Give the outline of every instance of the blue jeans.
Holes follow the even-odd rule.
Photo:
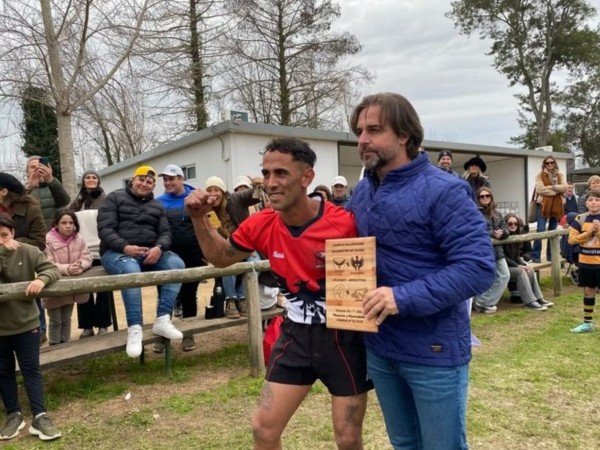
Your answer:
[[[475,304],[481,307],[489,307],[497,305],[501,298],[507,286],[510,279],[510,273],[508,265],[505,258],[496,259],[495,266],[496,268],[494,281],[491,287],[486,291],[480,294],[475,297]]]
[[[18,388],[16,375],[15,354],[24,380],[24,387],[29,400],[31,414],[35,416],[46,411],[44,404],[43,381],[40,365],[39,357],[40,337],[38,328],[27,332],[14,335],[0,336],[0,393],[7,415],[22,410],[18,398]]]
[[[175,253],[168,251],[163,253],[157,263],[152,265],[143,265],[144,258],[136,258],[117,252],[108,249],[101,257],[102,265],[108,274],[114,274],[138,273],[148,271],[156,271],[176,269],[181,269],[185,268],[184,262]],[[142,315],[142,301],[141,288],[129,288],[120,290],[125,307],[128,326],[143,324]],[[157,317],[171,314],[182,283],[171,283],[160,286],[158,303],[157,308]]]
[[[383,413],[387,431],[392,447],[396,450],[468,450],[466,436],[466,408],[469,377],[468,364],[456,367],[437,367],[400,362],[381,357],[369,349],[367,353],[368,372],[374,383],[377,396]]]
[[[536,231],[541,232],[546,231],[546,226],[548,223],[548,232],[557,229],[558,221],[555,217],[547,218],[542,217],[542,205],[538,204],[537,207],[536,218],[537,216],[537,226]],[[532,256],[532,260],[538,260],[541,258],[542,240],[535,240],[533,245]],[[550,242],[548,239],[546,251],[547,259],[549,262],[551,259],[551,253]]]

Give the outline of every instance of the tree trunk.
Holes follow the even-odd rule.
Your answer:
[[[57,109],[57,120],[59,144],[59,150],[61,162],[62,174],[62,184],[71,197],[72,198],[76,197],[77,191],[73,145],[72,132],[72,119],[71,114]]]

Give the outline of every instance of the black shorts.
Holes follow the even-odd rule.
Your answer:
[[[579,275],[578,282],[580,287],[596,288],[600,288],[600,269],[592,269],[584,267],[580,267],[578,271],[578,277]]]
[[[266,374],[266,380],[277,383],[303,386],[312,384],[319,378],[328,389],[331,395],[338,396],[351,396],[361,394],[373,388],[373,384],[367,374],[366,353],[361,333],[343,330],[329,329],[324,325],[316,325],[298,324],[286,318],[281,326],[281,333],[272,351]]]

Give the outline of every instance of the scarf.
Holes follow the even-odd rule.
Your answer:
[[[542,216],[545,218],[556,218],[558,221],[564,214],[564,208],[561,194],[557,194],[553,196],[542,196]],[[545,169],[542,173],[542,180],[545,186],[550,186],[558,183],[558,173],[548,173]]]

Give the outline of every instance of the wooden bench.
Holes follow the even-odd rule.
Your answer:
[[[45,368],[53,368],[79,362],[120,351],[125,351],[127,339],[127,329],[111,332],[91,338],[77,340],[40,349],[40,367]],[[245,316],[238,319],[229,319],[223,318],[207,320],[203,318],[194,317],[185,319],[175,320],[174,325],[186,335],[193,335],[226,328],[247,324],[248,320]],[[165,342],[165,368],[167,373],[171,373],[172,365],[172,347],[169,340],[153,334],[151,324],[143,325],[143,338],[142,342],[144,346],[160,342]],[[277,307],[261,313],[263,321],[284,313],[284,308]],[[144,363],[144,352],[140,357],[140,362]]]
[[[533,263],[529,263],[529,264],[533,269],[535,273],[538,280],[539,282],[540,278],[540,271],[544,269],[550,269],[552,266],[552,261],[546,261],[548,262]],[[565,259],[561,259],[560,262],[562,268],[563,263],[567,263]]]

